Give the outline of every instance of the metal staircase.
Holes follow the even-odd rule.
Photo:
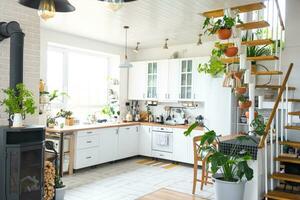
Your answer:
[[[260,141],[259,147],[264,154],[264,163],[264,185],[265,199],[292,200],[300,200],[300,192],[290,191],[283,190],[280,186],[287,183],[296,183],[300,184],[300,174],[290,173],[285,172],[285,165],[292,164],[300,165],[300,158],[296,155],[288,155],[284,153],[284,147],[291,147],[296,149],[300,149],[300,142],[288,140],[288,130],[300,131],[300,126],[292,125],[291,116],[300,116],[300,111],[290,109],[290,104],[300,103],[300,99],[296,99],[292,97],[296,88],[289,86],[288,81],[293,68],[293,63],[287,69],[281,68],[282,44],[281,42],[284,36],[285,28],[280,9],[278,0],[267,0],[263,2],[223,9],[215,10],[201,14],[206,17],[213,18],[221,17],[225,14],[228,15],[242,14],[246,22],[235,26],[234,32],[236,37],[234,41],[228,41],[222,45],[232,46],[235,45],[239,47],[239,56],[231,58],[224,57],[220,60],[228,66],[230,64],[239,64],[239,68],[246,70],[245,75],[250,77],[247,83],[249,94],[249,99],[255,103],[255,97],[263,95],[256,90],[273,90],[277,95],[274,105],[267,122],[265,132]],[[273,55],[261,56],[247,57],[247,47],[266,45],[271,45],[275,44]],[[255,38],[249,41],[242,41],[242,34],[246,31],[251,33],[255,30],[259,30],[263,29],[267,31],[267,38]],[[259,62],[263,61],[273,65],[273,69],[269,69],[265,71],[261,71],[251,64],[252,61]],[[277,80],[271,84],[258,84],[259,79],[267,76]],[[255,108],[253,106],[249,108],[249,121],[253,121],[255,114]],[[251,130],[250,124],[248,129]]]

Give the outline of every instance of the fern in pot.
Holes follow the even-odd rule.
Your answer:
[[[244,191],[246,182],[252,180],[253,176],[253,169],[249,168],[248,162],[253,158],[246,152],[241,152],[237,153],[236,150],[239,143],[243,141],[253,139],[248,136],[243,136],[237,137],[236,142],[228,155],[220,151],[218,148],[220,141],[215,131],[209,129],[202,137],[199,148],[201,155],[209,155],[207,162],[210,169],[213,175],[213,180],[215,189],[216,199],[219,200],[240,200],[244,199]],[[198,125],[196,121],[184,134],[189,136],[193,129]]]
[[[36,109],[33,93],[25,87],[25,85],[21,83],[20,83],[16,85],[16,88],[11,88],[3,89],[4,95],[5,93],[5,97],[1,102],[1,106],[2,104],[5,108],[5,112],[6,112],[10,115],[10,119],[12,123],[12,127],[22,127],[23,125],[23,121],[25,118],[26,114],[34,114]]]

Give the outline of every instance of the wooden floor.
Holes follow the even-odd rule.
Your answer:
[[[202,198],[201,198],[187,194],[170,190],[168,189],[161,189],[157,191],[144,196],[138,199],[139,200],[207,200]]]

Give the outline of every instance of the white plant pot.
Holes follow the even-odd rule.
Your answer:
[[[10,118],[13,123],[12,127],[18,128],[19,127],[23,127],[23,118],[21,113],[16,113],[12,115],[11,114]]]
[[[66,189],[66,186],[61,188],[56,188],[55,191],[56,192],[55,195],[55,200],[64,200],[65,193]]]
[[[243,200],[244,198],[244,193],[245,185],[246,181],[230,182],[224,181],[219,179],[223,176],[219,174],[214,174],[213,177],[214,186],[215,190],[216,200]]]

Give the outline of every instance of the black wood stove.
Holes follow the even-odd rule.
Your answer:
[[[45,130],[43,127],[10,128],[7,127],[0,127],[0,200],[43,200],[43,194],[44,152]]]

